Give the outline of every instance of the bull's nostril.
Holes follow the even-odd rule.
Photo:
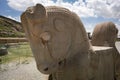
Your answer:
[[[58,63],[59,65],[63,65],[61,64],[64,62],[60,61]]]
[[[44,71],[48,71],[48,68],[45,68]]]

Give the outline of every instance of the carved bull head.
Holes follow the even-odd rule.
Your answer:
[[[95,46],[104,46],[115,47],[115,43],[117,38],[118,30],[116,26],[113,22],[102,22],[104,23],[100,23],[96,25],[94,30],[93,33],[91,43]]]
[[[82,24],[78,17],[75,14],[64,8],[58,7],[50,7],[46,8],[41,5],[42,4],[37,4],[36,6],[30,7],[22,14],[21,18],[22,24],[24,28],[26,35],[30,43],[37,65],[38,69],[43,73],[48,74],[52,73],[58,70],[61,66],[64,60],[71,57],[71,56],[76,54],[77,53],[87,51],[89,43],[87,38],[86,33]]]

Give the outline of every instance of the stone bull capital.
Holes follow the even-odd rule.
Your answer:
[[[31,48],[34,55],[37,67],[39,71],[45,74],[50,74],[50,78],[48,79],[55,80],[117,80],[113,78],[117,77],[114,74],[115,69],[114,64],[115,59],[114,58],[114,54],[115,52],[113,47],[109,46],[92,46],[87,37],[87,35],[84,27],[79,17],[73,12],[72,12],[65,8],[56,6],[51,6],[45,7],[41,4],[37,4],[36,6],[29,7],[21,16],[21,21],[27,37],[30,43]]]

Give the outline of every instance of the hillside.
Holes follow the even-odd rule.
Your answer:
[[[3,16],[0,15],[0,37],[24,37],[25,35],[22,28],[21,23],[16,21],[9,18],[7,18]]]

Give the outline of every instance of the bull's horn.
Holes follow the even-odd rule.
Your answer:
[[[44,6],[40,4],[36,4],[34,11],[34,15],[40,17],[38,18],[42,18],[41,19],[46,17],[46,10]]]

